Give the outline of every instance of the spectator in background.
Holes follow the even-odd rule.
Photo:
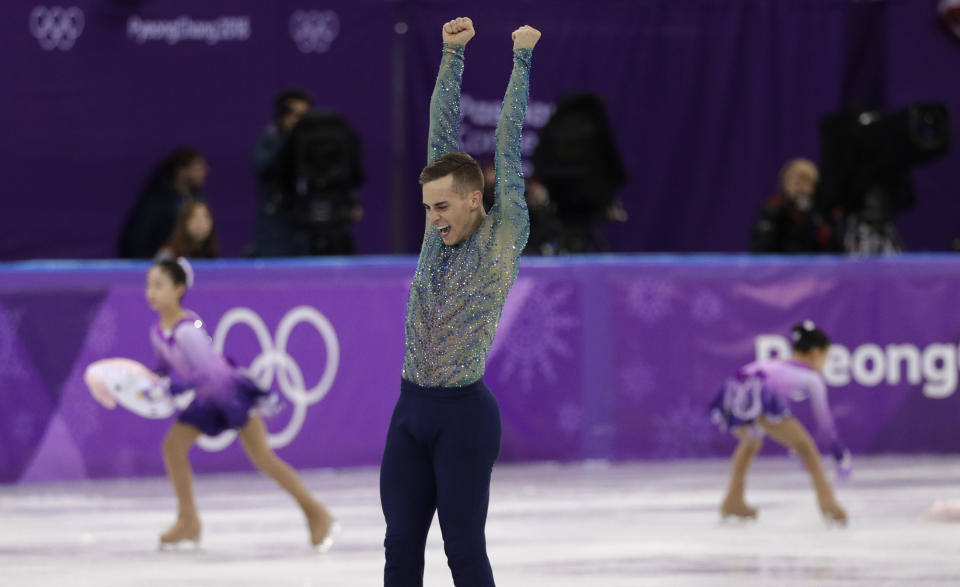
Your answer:
[[[760,210],[758,218],[754,226],[751,241],[751,253],[812,253],[841,252],[842,240],[836,227],[827,222],[816,212],[813,204],[814,194],[819,178],[818,168],[808,159],[796,158],[787,162],[779,173],[779,190],[767,200]]]
[[[558,102],[556,110],[541,131],[532,159],[539,181],[549,194],[549,200],[562,229],[556,252],[562,254],[609,250],[608,244],[597,228],[601,222],[626,222],[627,216],[616,194],[626,184],[627,174],[606,111],[603,99],[598,95],[586,93],[564,96]]]
[[[481,163],[481,169],[483,176],[484,185],[483,196],[483,205],[485,210],[489,212],[495,201],[495,191],[496,169],[495,160],[489,159]]]
[[[525,183],[525,197],[531,224],[529,237],[523,253],[529,255],[536,255],[553,256],[561,253],[563,228],[562,224],[557,216],[555,207],[550,200],[549,194],[545,186],[536,178],[526,178]],[[495,201],[495,193],[496,169],[494,160],[486,160],[481,166],[484,184],[483,197],[483,203],[485,210],[489,212]]]
[[[530,235],[523,254],[532,255],[554,256],[571,252],[564,249],[564,226],[557,215],[556,207],[551,200],[548,190],[537,178],[527,178],[525,186],[525,196],[531,223]]]
[[[121,234],[118,250],[120,258],[131,258],[152,259],[171,236],[178,213],[187,202],[202,199],[209,168],[201,153],[192,147],[179,147],[166,156],[151,175],[143,192],[128,216]]]
[[[275,99],[273,122],[267,128],[256,144],[253,156],[253,169],[259,188],[257,227],[253,256],[262,257],[296,256],[305,253],[305,245],[298,241],[293,213],[289,206],[285,206],[281,187],[277,175],[277,157],[294,127],[312,105],[312,97],[302,90],[292,89],[281,92]]]
[[[191,259],[213,259],[219,257],[219,248],[212,214],[207,204],[199,200],[191,200],[184,205],[177,217],[172,236],[166,244],[157,254],[154,260],[158,262],[165,260],[175,260],[180,257],[185,257]]]
[[[312,109],[302,115],[277,155],[274,166],[281,210],[290,210],[300,254],[311,255],[349,255],[355,253],[355,242],[349,227],[362,219],[363,209],[357,198],[357,190],[365,181],[361,139],[346,118],[332,111]]]

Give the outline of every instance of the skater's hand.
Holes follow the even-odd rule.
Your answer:
[[[514,42],[513,49],[533,49],[541,36],[541,32],[529,26],[524,25],[513,32],[511,36]]]
[[[839,480],[845,480],[849,479],[852,473],[852,455],[850,451],[837,442],[831,449],[832,456],[834,457],[837,476]]]
[[[852,474],[852,456],[849,451],[845,451],[844,456],[836,462],[836,468],[838,479],[843,480],[848,480]]]
[[[447,22],[443,25],[442,34],[443,42],[451,44],[464,45],[475,35],[474,27],[471,19],[466,17],[461,17]]]

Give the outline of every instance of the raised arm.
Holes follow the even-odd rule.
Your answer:
[[[444,24],[442,33],[443,43],[442,60],[430,104],[430,116],[427,158],[429,164],[444,154],[458,150],[459,146],[458,140],[461,116],[460,105],[461,85],[464,62],[464,53],[465,45],[475,34],[472,22],[469,18],[457,18]]]
[[[516,247],[516,255],[520,254],[529,235],[529,216],[524,196],[525,189],[521,157],[521,135],[529,94],[529,76],[533,48],[540,37],[540,32],[527,25],[513,32],[513,68],[504,99],[496,130],[496,144],[495,163],[496,167],[495,200],[491,213],[498,224],[496,237],[505,244]]]

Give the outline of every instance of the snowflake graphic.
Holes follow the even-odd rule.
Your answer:
[[[558,358],[571,358],[574,354],[565,332],[579,324],[577,318],[569,312],[563,311],[562,307],[571,295],[572,287],[558,289],[552,292],[543,292],[540,288],[536,288],[523,307],[522,312],[504,340],[504,357],[500,373],[501,380],[508,380],[515,375],[519,375],[521,391],[527,392],[531,390],[534,377],[537,371],[550,383],[557,381],[556,362]]]
[[[23,316],[23,310],[9,311],[4,312],[0,308],[0,376],[21,380],[26,379],[26,373],[21,363],[18,359],[16,349],[17,331]]]
[[[721,299],[714,293],[707,291],[702,291],[695,296],[691,304],[691,314],[696,321],[704,324],[714,322],[722,316],[724,309]]]
[[[90,327],[87,338],[87,344],[95,353],[100,354],[106,353],[114,346],[117,336],[119,328],[118,323],[118,315],[116,310],[110,307],[104,307],[102,311],[92,310],[86,319]]]
[[[627,287],[626,300],[629,313],[647,324],[653,324],[663,319],[671,310],[671,299],[677,296],[674,288],[666,282],[657,280],[638,280]]]
[[[687,400],[658,419],[655,425],[656,429],[655,436],[658,456],[669,458],[688,457],[702,457],[710,454],[710,448],[716,437],[716,430],[711,424],[705,407],[692,404]]]
[[[635,403],[643,401],[650,393],[654,392],[656,388],[655,371],[650,365],[642,362],[634,362],[621,369],[618,378],[618,387],[627,398]]]
[[[565,402],[557,409],[557,424],[560,430],[569,435],[573,435],[579,432],[582,427],[583,414],[580,406],[571,402]]]

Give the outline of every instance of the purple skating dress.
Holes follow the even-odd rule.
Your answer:
[[[827,388],[821,374],[805,363],[799,361],[770,359],[751,363],[740,368],[735,375],[727,380],[710,406],[711,419],[724,430],[729,430],[742,426],[754,426],[761,416],[771,423],[791,416],[789,405],[791,401],[801,401],[809,397],[821,437],[832,444],[837,443],[837,433],[827,399]]]
[[[151,328],[150,337],[158,358],[157,374],[170,378],[170,391],[174,396],[193,389],[195,397],[179,415],[178,421],[194,426],[209,436],[214,436],[226,430],[242,428],[247,422],[252,410],[270,402],[271,394],[257,386],[246,373],[229,362],[215,350],[199,316],[192,312],[187,312],[187,316],[179,321],[171,330],[164,331],[159,321]]]

